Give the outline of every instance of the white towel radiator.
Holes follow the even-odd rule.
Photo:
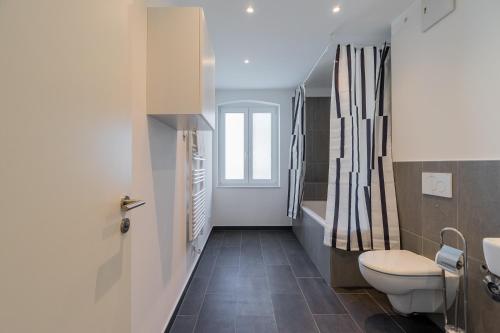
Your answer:
[[[189,181],[190,187],[190,196],[188,214],[188,226],[189,240],[191,241],[195,240],[203,229],[207,221],[207,206],[206,197],[207,193],[206,182],[206,159],[199,153],[199,149],[197,133],[196,131],[189,131],[188,138]]]

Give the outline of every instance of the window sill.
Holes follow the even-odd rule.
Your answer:
[[[260,189],[274,189],[281,188],[281,186],[279,185],[224,185],[218,184],[217,186],[216,184],[216,188],[230,188],[234,189],[236,188],[240,188],[253,189],[251,188]]]

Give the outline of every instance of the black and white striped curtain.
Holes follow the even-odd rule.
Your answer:
[[[350,45],[344,46],[337,47],[333,76],[330,129],[330,160],[325,235],[324,243],[335,248],[351,251],[359,251],[373,249],[399,249],[400,245],[399,229],[391,154],[391,120],[390,48],[365,47],[357,48]]]
[[[299,213],[304,191],[305,157],[305,89],[303,84],[296,89],[294,101],[291,142],[290,155],[289,181],[288,190],[287,216],[295,219]]]

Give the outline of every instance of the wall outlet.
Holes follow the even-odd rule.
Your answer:
[[[452,12],[454,11],[455,7],[455,0],[422,0],[421,5],[422,28],[422,32],[425,32]]]
[[[423,172],[422,175],[422,193],[424,194],[448,198],[452,198],[452,173],[427,173]]]

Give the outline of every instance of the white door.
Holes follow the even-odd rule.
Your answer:
[[[0,332],[16,333],[21,332],[53,333],[62,332],[130,332],[130,233],[122,234],[119,229],[122,217],[119,207],[120,196],[128,193],[131,182],[131,139],[129,62],[128,0],[61,0],[39,1],[0,0],[0,320]]]

